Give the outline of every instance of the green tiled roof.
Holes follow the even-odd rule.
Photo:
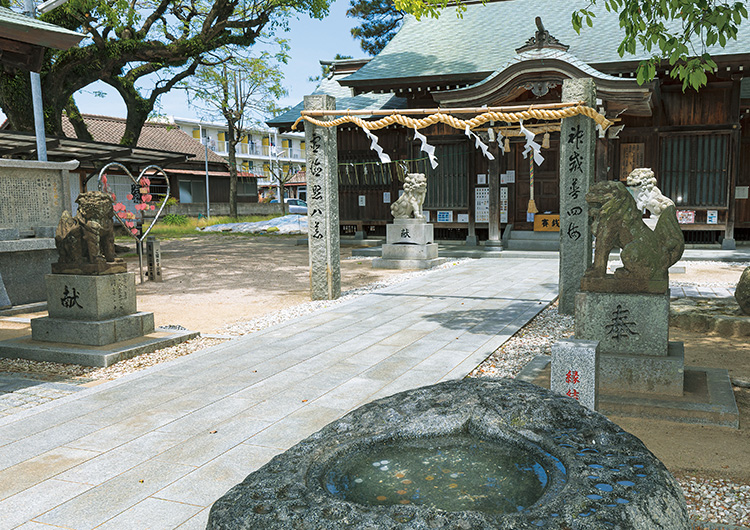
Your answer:
[[[619,28],[618,15],[601,9],[592,28],[584,27],[579,37],[572,28],[571,12],[582,5],[563,0],[507,0],[469,6],[461,19],[456,16],[454,8],[446,8],[439,19],[423,18],[420,22],[407,15],[401,29],[382,51],[367,64],[347,78],[344,83],[359,86],[358,82],[369,82],[382,79],[402,79],[439,76],[455,76],[480,72],[491,73],[516,55],[515,49],[520,47],[536,33],[535,17],[540,16],[546,29],[562,43],[570,46],[568,52],[592,66],[647,58],[645,51],[635,56],[627,55],[621,59],[616,50],[624,32]],[[710,47],[709,52],[716,55],[750,53],[750,22],[743,20],[737,40],[730,40],[723,50],[718,46]]]
[[[86,35],[68,29],[25,16],[0,6],[0,35],[10,39],[50,48],[66,49],[81,40]]]
[[[395,96],[391,93],[380,94],[368,93],[352,96],[352,88],[341,86],[338,82],[349,74],[339,74],[323,80],[317,88],[313,91],[313,95],[324,94],[336,97],[336,110],[358,110],[367,109],[371,110],[386,109],[398,109],[406,107],[406,99]],[[301,102],[290,110],[266,122],[270,127],[278,127],[289,126],[300,116],[300,112],[304,109],[304,102]]]

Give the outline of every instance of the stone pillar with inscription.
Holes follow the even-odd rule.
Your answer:
[[[581,115],[562,119],[560,138],[560,254],[559,277],[559,311],[563,314],[572,315],[575,311],[575,296],[580,287],[581,280],[592,259],[592,238],[588,221],[588,209],[585,199],[585,195],[595,179],[595,151],[596,139],[595,122],[588,117]],[[562,102],[572,102],[583,101],[587,106],[595,107],[596,91],[593,79],[589,78],[569,79],[563,81]]]
[[[335,127],[321,127],[305,122],[305,134],[307,158],[307,200],[308,206],[310,281],[311,285],[311,299],[316,300],[331,300],[340,297],[340,259],[337,144],[337,133]],[[325,95],[304,96],[304,110],[335,110],[335,98]]]

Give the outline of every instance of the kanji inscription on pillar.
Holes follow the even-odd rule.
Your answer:
[[[591,262],[592,244],[591,233],[588,222],[588,207],[584,197],[594,181],[596,132],[594,121],[582,114],[562,119],[560,137],[560,237],[559,312],[571,315],[575,312],[575,294],[579,290],[581,279]],[[596,93],[593,80],[589,78],[564,80],[562,102],[575,102],[582,101],[587,105],[593,107],[595,103]]]
[[[308,223],[308,238],[310,267],[311,297],[314,300],[337,299],[340,295],[340,262],[337,158],[336,127],[321,127],[305,122],[305,132],[307,149]],[[335,98],[323,95],[305,96],[305,110],[335,110]]]

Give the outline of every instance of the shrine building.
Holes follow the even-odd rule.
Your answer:
[[[750,241],[750,78],[745,79],[750,65],[750,24],[744,21],[737,39],[708,49],[718,67],[699,91],[682,89],[682,82],[669,76],[667,63],[658,69],[656,80],[640,85],[636,79],[637,62],[649,56],[646,52],[620,57],[617,51],[622,36],[617,13],[599,12],[592,28],[573,31],[570,3],[541,0],[506,0],[486,4],[469,4],[461,19],[449,7],[439,19],[406,17],[398,33],[378,55],[371,59],[331,61],[331,73],[313,93],[335,96],[338,110],[458,109],[506,106],[527,106],[560,102],[563,80],[573,78],[593,78],[597,91],[597,110],[616,123],[597,138],[595,180],[624,180],[634,167],[651,167],[655,172],[661,191],[675,201],[687,243],[722,243],[732,249],[735,241]],[[533,197],[538,210],[535,224],[528,215],[530,166],[522,153],[525,141],[516,124],[495,123],[489,136],[487,126],[473,130],[487,142],[499,131],[503,136],[502,146],[495,145],[499,163],[491,163],[463,132],[439,123],[420,131],[435,148],[438,164],[433,170],[412,131],[398,124],[375,131],[380,145],[393,161],[405,160],[411,169],[428,175],[428,191],[424,206],[438,239],[487,239],[491,224],[502,233],[556,230],[554,219],[559,213],[559,124],[536,127],[532,120],[524,126],[537,134],[535,140],[543,146],[544,163],[535,167]],[[401,188],[392,164],[381,164],[365,133],[355,125],[338,126],[339,200],[342,232],[361,230],[368,234],[384,234],[384,225],[391,221],[390,204]],[[303,109],[302,102],[267,124],[288,131]],[[500,185],[500,209],[489,214],[485,198],[490,185]],[[465,120],[472,115],[452,113]]]

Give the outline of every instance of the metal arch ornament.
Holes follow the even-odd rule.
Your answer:
[[[144,168],[139,174],[136,179],[125,166],[117,162],[110,162],[101,169],[98,176],[98,190],[111,194],[114,200],[118,198],[108,190],[106,173],[109,168],[116,167],[123,171],[130,179],[136,187],[140,187],[144,178],[149,179],[146,172],[153,171],[157,174],[161,174],[166,182],[166,186],[165,199],[161,201],[160,205],[147,229],[143,231],[142,235],[139,237],[134,225],[130,219],[135,219],[136,215],[132,212],[127,212],[126,206],[121,202],[115,204],[115,209],[116,217],[128,234],[136,240],[139,259],[139,270],[142,284],[143,282],[142,255],[142,244],[157,221],[161,214],[171,193],[171,184],[168,176],[160,166],[154,165],[150,165]],[[145,204],[152,201],[143,201],[138,204]],[[141,220],[143,220],[142,209],[141,209]],[[155,209],[154,204],[150,207]],[[132,223],[131,227],[128,223]]]

